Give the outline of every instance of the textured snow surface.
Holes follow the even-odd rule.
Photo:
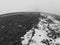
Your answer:
[[[56,35],[55,36],[53,32],[58,33],[60,30],[60,23],[59,25],[60,22],[56,20],[52,19],[52,17],[48,17],[48,16],[45,18],[39,18],[39,22],[36,26],[39,28],[34,28],[34,27],[24,35],[25,36],[20,39],[25,39],[21,42],[22,44],[23,45],[53,45],[60,44],[60,37],[54,38]],[[55,23],[50,23],[47,21],[45,20],[49,20],[49,19],[53,21]],[[47,35],[50,34],[49,36]]]

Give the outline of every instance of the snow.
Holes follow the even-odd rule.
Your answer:
[[[47,42],[51,45],[56,45],[56,43],[60,43],[60,38],[58,38],[55,40],[51,38],[48,37],[47,34],[50,33],[49,29],[47,28],[48,24],[46,22],[46,24],[42,22],[45,21],[45,20],[42,21],[41,19],[37,25],[38,29],[34,28],[32,31],[32,29],[25,34],[24,36],[24,40],[22,42],[23,45],[27,44],[26,45],[28,44],[28,41],[30,44],[28,45],[47,45],[41,42],[42,41],[44,40],[42,39],[46,40],[46,39],[50,42]],[[51,29],[52,28],[58,28],[56,27],[55,26],[54,24],[50,24]],[[32,34],[35,30],[35,33],[33,37],[32,38]],[[30,39],[32,41],[30,42],[29,41]],[[57,27],[58,25],[56,23]],[[47,31],[48,31],[48,32],[47,33]],[[50,41],[51,40],[53,41]]]

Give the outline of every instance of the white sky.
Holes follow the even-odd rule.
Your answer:
[[[20,12],[23,11],[21,12],[26,11],[39,11],[51,13],[56,14],[60,14],[60,0],[0,0],[0,14],[2,14],[12,12]]]

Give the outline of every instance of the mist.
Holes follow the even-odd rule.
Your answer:
[[[60,15],[60,7],[59,3],[60,5],[60,0],[0,0],[0,14],[2,14],[14,12],[44,12],[56,14]]]

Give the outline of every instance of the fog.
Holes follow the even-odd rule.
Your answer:
[[[45,12],[49,13],[58,14],[60,15],[60,7],[59,3],[60,5],[60,0],[0,0],[0,14],[8,13],[13,12],[32,12],[30,11],[35,12]]]

